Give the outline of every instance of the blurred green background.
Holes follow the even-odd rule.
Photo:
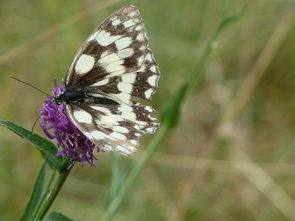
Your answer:
[[[0,105],[0,119],[10,120],[30,129],[38,115],[38,111],[44,98],[42,94],[9,78],[11,74],[49,92],[55,78],[60,82],[72,60],[76,51],[96,26],[107,16],[122,6],[133,4],[138,7],[144,19],[151,47],[158,62],[162,74],[159,84],[159,89],[152,102],[156,110],[161,110],[167,100],[180,86],[193,70],[217,24],[225,6],[232,15],[244,8],[244,14],[221,33],[217,41],[212,45],[214,49],[202,73],[200,80],[182,107],[182,121],[166,137],[115,215],[114,220],[268,220],[295,220],[295,92],[295,2],[291,0],[259,0],[255,1],[241,0],[168,0],[164,1],[150,0],[127,1],[101,0],[70,1],[46,0],[34,1],[15,0],[0,2]],[[0,128],[0,220],[16,220],[21,214],[29,196],[42,159],[39,153],[26,142],[5,128]],[[102,154],[96,163],[96,167],[76,165],[52,208],[76,220],[95,221],[105,212],[105,201],[111,178],[111,154]],[[121,158],[122,167],[132,168],[134,162],[142,153],[152,136],[142,138],[140,148],[133,159]],[[36,127],[35,131],[41,134],[40,128]]]

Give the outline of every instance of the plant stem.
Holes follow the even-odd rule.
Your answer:
[[[120,187],[120,183],[121,177],[120,172],[119,157],[118,153],[114,152],[111,153],[112,157],[112,176],[110,189],[108,193],[106,204],[106,207],[108,207],[111,202],[116,195]]]
[[[53,188],[48,191],[48,193],[46,193],[45,198],[43,201],[39,211],[40,211],[36,217],[35,220],[42,220],[51,206],[61,189],[66,179],[70,172],[72,167],[70,169],[63,171],[65,172],[60,173],[55,182]]]
[[[35,210],[31,217],[30,216],[30,220],[35,220],[36,216],[37,216],[39,211],[40,211],[42,204],[43,206],[44,200],[45,200],[47,195],[49,194],[50,190],[50,188],[54,180],[56,174],[56,170],[53,170],[50,176],[45,192],[43,194],[42,198],[41,198],[38,206]]]

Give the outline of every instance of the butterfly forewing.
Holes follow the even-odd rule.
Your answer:
[[[105,149],[119,152],[126,155],[130,155],[135,151],[138,144],[138,140],[141,135],[147,133],[154,133],[159,124],[155,122],[156,119],[149,115],[155,112],[151,107],[142,105],[134,101],[133,97],[149,100],[157,88],[157,84],[159,76],[159,71],[151,50],[147,47],[148,41],[144,25],[138,10],[133,6],[127,6],[117,11],[110,16],[97,28],[93,32],[79,50],[70,67],[66,76],[66,87],[84,91],[87,96],[102,98],[103,97],[113,101],[108,104],[98,104],[87,102],[80,104],[66,104],[67,113],[72,122],[78,127],[85,136],[98,146]]]

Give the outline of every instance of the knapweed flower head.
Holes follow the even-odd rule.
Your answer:
[[[43,131],[46,136],[50,139],[55,139],[57,143],[57,156],[62,155],[67,156],[75,162],[87,162],[92,165],[94,160],[97,158],[94,155],[94,151],[101,152],[102,150],[98,147],[97,147],[81,133],[81,131],[71,122],[66,114],[65,108],[65,104],[55,105],[57,104],[52,103],[53,99],[63,93],[65,87],[65,83],[63,82],[61,87],[58,87],[56,81],[54,81],[55,86],[51,89],[54,97],[48,97],[45,100],[40,110],[40,124]]]

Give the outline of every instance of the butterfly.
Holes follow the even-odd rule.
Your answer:
[[[53,99],[53,103],[58,104],[65,104],[66,114],[73,124],[91,141],[97,146],[108,151],[115,151],[125,155],[131,155],[136,151],[140,137],[144,134],[155,132],[159,125],[156,120],[152,115],[156,112],[152,107],[141,104],[139,101],[144,100],[150,100],[152,96],[156,91],[160,74],[158,66],[151,51],[148,47],[148,40],[142,18],[138,10],[135,6],[126,6],[115,12],[107,18],[99,25],[82,45],[70,66],[66,75],[65,80],[66,87],[63,93]]]

